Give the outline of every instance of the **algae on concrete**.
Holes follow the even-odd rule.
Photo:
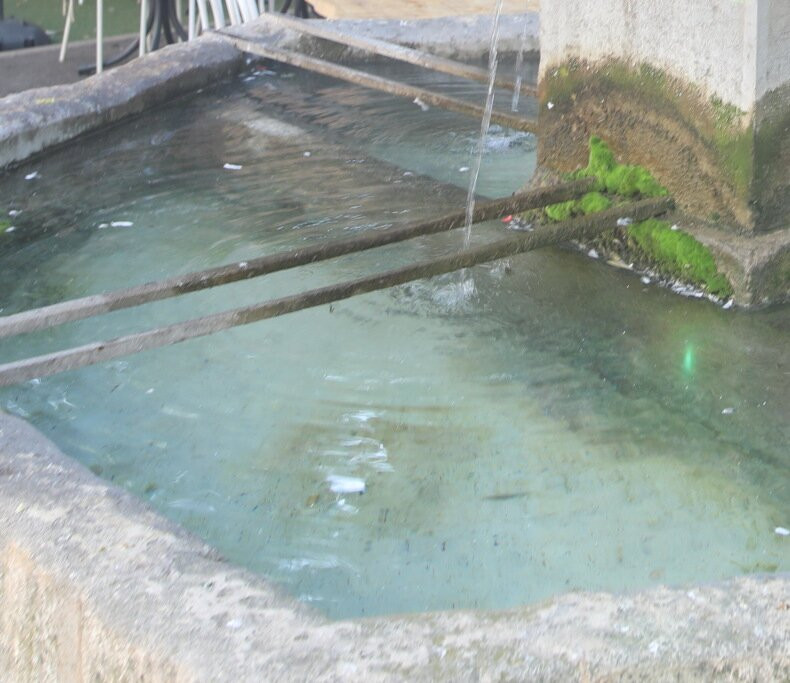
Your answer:
[[[625,236],[629,250],[640,260],[645,261],[664,275],[704,288],[707,292],[719,297],[729,297],[734,291],[726,276],[719,271],[714,257],[710,250],[692,236],[665,221],[650,219],[624,228]],[[579,214],[587,215],[607,209],[619,198],[667,196],[667,190],[643,166],[618,164],[611,149],[600,137],[592,136],[589,141],[588,162],[586,166],[570,174],[571,178],[592,177],[596,179],[596,190],[588,193],[581,198],[548,206],[544,210],[546,216],[552,221],[562,221]],[[603,195],[603,191],[607,192],[614,197]]]

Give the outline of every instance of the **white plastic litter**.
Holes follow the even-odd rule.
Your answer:
[[[780,526],[775,528],[774,531],[777,535],[782,536],[790,536],[790,529],[785,528]]]
[[[554,103],[550,101],[547,104],[547,108],[550,110],[554,108]]]
[[[110,223],[110,227],[131,227],[135,224],[131,221],[111,221]]]
[[[14,217],[18,216],[21,212],[21,210],[17,210],[13,209],[11,210],[9,210],[8,214],[10,217]]]
[[[471,169],[467,166],[463,166],[458,169],[460,171],[458,172],[465,173],[467,172]]]
[[[303,153],[304,158],[305,157],[311,157],[311,152],[309,151],[307,151]]]
[[[722,409],[721,414],[726,415],[730,415],[734,413],[735,409],[731,407],[727,407],[727,408]]]
[[[633,219],[629,217],[622,217],[624,218],[619,218],[617,221],[617,226],[620,227],[626,227],[632,224],[633,223]]]
[[[650,278],[646,276],[642,276],[640,279],[643,284],[650,284],[651,282]]]
[[[35,179],[39,177],[39,172],[37,171],[33,171],[35,172],[30,173],[25,176],[25,180],[30,180]]]
[[[730,299],[721,307],[725,310],[731,309],[735,301],[732,299]]]
[[[365,492],[366,488],[365,481],[361,478],[338,475],[329,475],[326,480],[330,486],[330,490],[335,493],[342,494],[358,493],[361,494]]]
[[[673,231],[677,231],[679,230],[679,226],[677,224],[673,224],[671,227],[672,232]]]
[[[418,96],[417,98],[415,98],[413,102],[420,107],[420,109],[424,112],[429,110],[430,109],[429,105],[428,105],[422,101]]]
[[[240,170],[243,168],[242,165],[229,163],[225,163],[222,167],[226,170]]]
[[[591,258],[596,259],[600,258],[598,252],[594,249],[590,249],[587,255]]]
[[[14,226],[10,226],[6,228],[4,232],[7,233],[11,233],[15,231],[16,229],[16,227]]]

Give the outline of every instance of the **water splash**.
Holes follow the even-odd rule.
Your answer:
[[[517,112],[518,108],[521,91],[523,74],[522,74],[524,55],[528,38],[528,29],[529,23],[525,15],[524,19],[520,44],[515,66],[515,71],[516,75],[512,100],[511,105],[512,112]],[[526,7],[527,11],[529,11],[529,6]]]
[[[484,114],[481,123],[481,130],[474,159],[471,165],[467,198],[464,240],[464,248],[468,248],[471,238],[471,229],[475,203],[475,193],[481,166],[486,137],[490,125],[494,101],[494,84],[498,63],[498,49],[500,22],[503,4],[503,0],[497,0],[492,25],[489,47],[489,80]]]

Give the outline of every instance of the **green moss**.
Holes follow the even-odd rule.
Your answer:
[[[578,210],[582,213],[586,215],[606,210],[612,206],[612,200],[599,192],[594,191],[586,194],[577,202]]]
[[[654,197],[667,195],[667,189],[660,185],[644,167],[633,165],[623,165],[617,163],[613,153],[603,140],[596,136],[591,136],[589,143],[589,154],[588,163],[586,167],[576,172],[575,177],[593,177],[597,179],[598,189],[604,189],[608,192],[626,197]]]
[[[10,226],[11,228],[11,224],[8,220],[2,219],[0,219],[0,233],[4,233]]]
[[[690,235],[680,230],[672,230],[668,222],[655,219],[650,219],[628,227],[628,234],[635,244],[650,260],[654,262],[667,274],[703,287],[709,292],[720,297],[729,297],[732,293],[732,288],[726,277],[718,271],[711,251]]]
[[[545,213],[550,219],[557,222],[569,219],[573,214],[575,210],[577,201],[573,200],[568,201],[551,205],[545,207]]]

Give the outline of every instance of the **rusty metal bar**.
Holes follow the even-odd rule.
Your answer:
[[[291,65],[352,83],[398,96],[420,101],[426,105],[434,106],[481,119],[484,113],[484,108],[463,100],[435,93],[425,89],[405,84],[292,51],[268,46],[261,43],[237,38],[224,33],[218,33],[241,51]],[[513,129],[533,133],[537,133],[537,121],[513,114],[498,111],[493,111],[491,122]]]
[[[345,33],[332,26],[332,22],[304,20],[276,13],[266,15],[265,22],[282,27],[389,58],[421,67],[478,82],[487,84],[489,80],[489,72],[479,67],[440,57],[418,50],[377,39]],[[497,77],[494,82],[496,87],[512,91],[515,86],[513,80]],[[537,88],[530,84],[521,84],[520,92],[529,96],[537,96]],[[237,38],[241,38],[226,29],[219,32]]]
[[[320,244],[190,273],[138,286],[66,301],[6,316],[0,318],[0,338],[43,329],[68,322],[234,282],[243,280],[390,244],[421,236],[434,234],[462,227],[465,222],[465,211],[459,211],[435,219],[412,223],[401,227],[370,231],[357,237]],[[588,179],[535,190],[480,204],[475,210],[472,220],[477,223],[579,197],[590,188],[592,181]]]
[[[674,205],[670,198],[645,200],[621,206],[590,216],[542,227],[530,233],[518,233],[488,244],[463,250],[452,254],[382,273],[224,312],[106,341],[95,342],[82,346],[0,365],[0,386],[5,386],[94,364],[118,357],[178,343],[238,326],[349,298],[358,295],[454,271],[573,239],[586,239],[614,226],[617,220],[626,216],[637,222],[667,212]]]

